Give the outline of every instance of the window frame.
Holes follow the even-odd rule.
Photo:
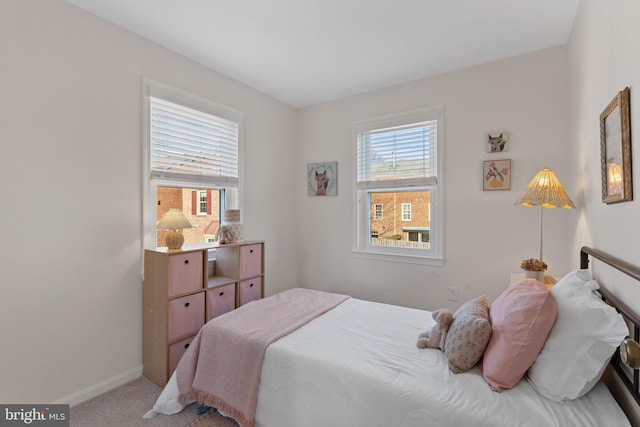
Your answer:
[[[444,264],[443,254],[444,226],[444,178],[444,158],[443,153],[444,125],[444,109],[442,104],[408,111],[356,121],[352,127],[352,190],[354,201],[352,224],[353,235],[352,252],[357,258],[435,265],[440,266]],[[367,184],[364,188],[358,188],[358,155],[357,148],[359,135],[363,132],[406,125],[435,119],[437,123],[436,149],[437,177],[397,180],[390,182],[381,181]],[[382,191],[392,192],[411,191],[427,191],[431,194],[429,207],[430,223],[429,249],[421,249],[371,245],[370,219],[375,212],[371,212],[371,194]]]
[[[384,208],[383,204],[377,203],[374,206],[373,220],[376,221],[383,221],[384,219]]]
[[[402,203],[401,206],[401,221],[406,222],[410,222],[412,219],[412,208],[411,203]],[[409,209],[404,209],[407,208]]]
[[[207,215],[208,205],[210,202],[208,199],[207,195],[207,191],[209,191],[209,189],[199,189],[195,190],[197,193],[197,215]],[[202,209],[203,203],[203,198],[204,200],[204,210]],[[203,192],[204,194],[204,199],[203,196]]]
[[[220,202],[220,209],[242,209],[243,181],[242,177],[243,153],[243,114],[236,110],[213,101],[187,92],[143,76],[143,141],[142,145],[143,173],[143,249],[156,249],[156,196],[158,187],[192,188],[202,190],[224,190]],[[237,183],[230,184],[223,179],[205,178],[197,175],[177,174],[170,176],[154,176],[151,169],[151,142],[150,127],[151,97],[158,98],[228,120],[236,122],[238,126],[238,176]]]

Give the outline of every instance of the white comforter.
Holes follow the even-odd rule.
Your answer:
[[[257,427],[353,427],[430,426],[518,427],[531,426],[622,427],[631,425],[604,385],[600,383],[580,400],[556,403],[543,398],[524,380],[516,388],[500,393],[492,392],[477,367],[466,373],[454,374],[448,369],[443,353],[436,349],[417,349],[415,342],[420,332],[433,322],[428,312],[390,305],[369,302],[351,298],[332,310],[269,346],[264,359],[255,418]],[[170,382],[153,409],[159,412],[171,412],[177,410]]]

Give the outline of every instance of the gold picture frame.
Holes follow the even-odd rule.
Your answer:
[[[632,185],[631,144],[630,113],[630,91],[628,87],[616,95],[600,115],[601,176],[602,182],[602,201],[607,204],[633,200]]]

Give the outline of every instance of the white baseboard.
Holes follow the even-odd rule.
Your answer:
[[[142,375],[143,367],[141,366],[118,375],[86,388],[56,401],[52,402],[54,404],[68,404],[72,406],[76,405],[127,383],[136,379]]]

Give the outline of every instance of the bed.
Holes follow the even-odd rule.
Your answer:
[[[603,366],[592,367],[593,378],[582,379],[579,386],[585,395],[575,395],[575,388],[561,391],[569,397],[555,394],[554,371],[531,367],[531,379],[527,374],[513,386],[500,392],[494,391],[483,375],[484,366],[477,364],[461,373],[453,373],[444,351],[418,348],[415,340],[424,329],[434,323],[430,312],[351,298],[344,296],[333,307],[320,309],[320,313],[265,343],[259,363],[255,397],[247,418],[234,416],[243,427],[254,425],[259,427],[378,426],[458,426],[467,425],[492,427],[507,426],[608,426],[623,427],[632,425],[599,377],[608,361],[619,364],[618,354],[597,354]],[[222,369],[231,378],[225,378],[205,362],[203,347],[227,348],[227,343],[221,345],[203,331],[229,320],[225,314],[222,320],[212,319],[199,333],[202,337],[199,343],[191,346],[147,417],[160,413],[169,414],[181,411],[185,405],[195,400],[211,403],[203,394],[184,392],[195,383],[185,372],[188,358],[206,387],[216,384],[230,385],[252,369],[236,365]],[[627,265],[620,269],[613,258],[589,248],[581,250],[581,269],[587,269],[588,255],[599,259],[640,280],[640,269]],[[554,369],[558,368],[567,354],[553,353],[553,343],[561,342],[552,329],[545,347],[534,362],[543,366],[543,354],[551,357]],[[270,311],[269,298],[248,304],[240,315],[251,316],[263,310]],[[598,301],[601,306],[621,305],[623,314],[630,311],[612,295],[600,290],[608,304]],[[606,333],[602,340],[614,350],[624,336],[620,335],[618,319],[614,319],[619,331],[612,340]],[[638,396],[637,371],[626,383]],[[326,293],[301,289],[305,298]],[[560,316],[553,326],[559,329],[568,322],[566,315],[562,324]],[[221,412],[234,414],[229,407],[222,405]],[[558,297],[558,316],[562,315],[561,297]],[[581,343],[585,341],[585,335],[573,334]],[[234,355],[229,358],[235,361],[242,357]],[[246,390],[243,395],[251,396],[253,392]],[[538,383],[535,372],[542,374]],[[244,354],[255,352],[245,348]],[[590,365],[588,361],[575,365]],[[551,385],[545,389],[544,381]],[[252,335],[254,331],[241,334]]]

